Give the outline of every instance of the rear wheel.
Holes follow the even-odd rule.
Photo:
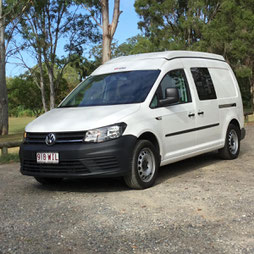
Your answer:
[[[44,185],[51,185],[60,183],[63,179],[61,178],[56,178],[40,177],[34,177],[38,182]]]
[[[158,172],[159,164],[159,155],[157,151],[151,142],[146,140],[138,140],[138,141],[134,149],[134,150],[131,162],[131,170],[130,174],[124,177],[125,183],[131,188],[138,189],[142,189],[151,187],[154,183]]]
[[[234,125],[235,124],[230,124],[227,131],[225,142],[225,146],[221,149],[219,151],[220,156],[222,159],[231,160],[237,158],[239,154],[240,150],[240,132],[239,128]]]

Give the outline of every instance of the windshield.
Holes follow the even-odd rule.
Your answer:
[[[143,70],[141,71],[134,71],[115,73],[93,76],[90,77],[83,82],[63,101],[59,107],[79,107],[88,106],[109,105],[122,104],[139,103],[144,101],[157,78],[160,72],[159,70]]]

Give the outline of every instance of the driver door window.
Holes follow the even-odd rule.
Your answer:
[[[177,88],[179,93],[179,103],[186,103],[191,102],[191,97],[189,89],[187,80],[183,69],[176,69],[178,70],[173,70],[166,74],[162,80],[153,99],[151,103],[151,108],[155,108],[159,106],[159,104],[158,100],[165,99],[166,97],[165,93],[167,88]]]

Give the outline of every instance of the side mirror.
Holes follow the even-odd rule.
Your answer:
[[[177,88],[167,88],[165,92],[166,94],[166,98],[161,100],[159,100],[160,107],[161,106],[170,106],[168,105],[173,104],[179,102],[179,93]]]

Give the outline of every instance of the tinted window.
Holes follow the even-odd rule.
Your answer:
[[[93,76],[92,76],[80,84],[63,102],[59,107],[79,107],[86,106],[107,105],[124,104],[135,103],[139,103],[144,101],[157,78],[160,72],[159,70],[149,70],[145,71],[135,71],[115,73]]]
[[[191,68],[191,72],[195,83],[198,94],[200,100],[205,100],[216,99],[216,95],[213,83],[211,77],[207,68]]]
[[[158,98],[161,99],[165,99],[166,97],[166,89],[169,88],[177,88],[179,93],[179,97],[180,99],[179,103],[186,103],[191,101],[191,97],[190,94],[187,80],[183,69],[180,69],[171,71],[168,74],[167,73],[161,82],[159,87],[151,103],[151,108],[157,107],[158,105]]]

